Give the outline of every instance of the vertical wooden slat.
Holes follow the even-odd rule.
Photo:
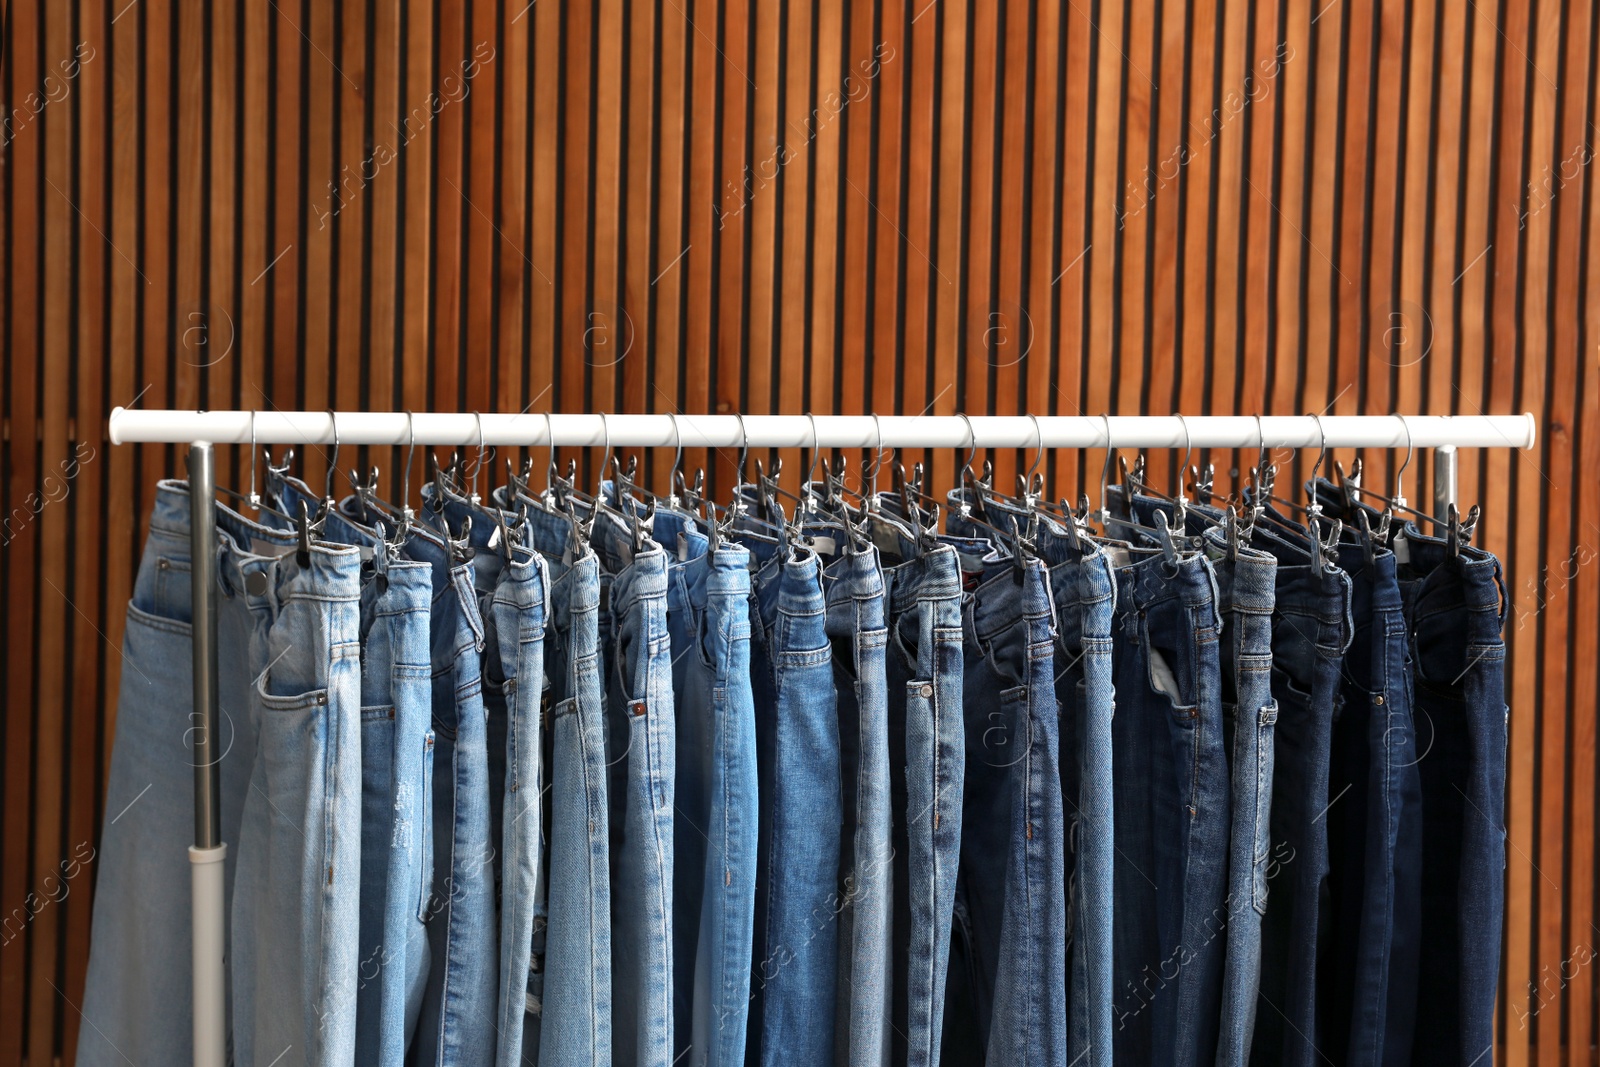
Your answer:
[[[72,299],[74,284],[73,228],[77,209],[73,202],[74,133],[72,108],[58,105],[45,112],[41,129],[45,178],[40,369],[42,410],[38,489],[45,502],[39,515],[39,573],[35,688],[38,709],[31,758],[35,761],[32,866],[28,884],[45,904],[36,914],[29,930],[30,954],[28,1056],[30,1063],[47,1063],[54,1054],[57,1020],[67,1008],[57,991],[61,986],[59,940],[62,912],[57,900],[63,844],[65,733],[68,664],[65,657],[41,652],[65,644],[68,618],[77,592],[68,576],[69,511],[60,494],[71,492],[62,479],[68,444],[69,391],[73,344]],[[55,62],[73,51],[71,5],[51,5],[45,9],[44,41],[46,92],[61,80]]]
[[[67,735],[66,831],[62,859],[85,860],[65,882],[62,923],[65,929],[61,1053],[63,1063],[75,1062],[78,1030],[76,1006],[81,1006],[89,949],[89,928],[95,868],[92,860],[101,800],[97,751],[104,707],[102,661],[117,654],[96,631],[101,613],[114,613],[118,600],[110,595],[108,532],[99,516],[108,446],[100,413],[106,409],[108,320],[105,313],[110,260],[116,257],[102,236],[109,231],[108,122],[110,107],[107,24],[112,14],[102,0],[84,0],[78,6],[78,36],[69,41],[77,64],[78,208],[83,214],[76,232],[78,309],[76,320],[76,430],[62,475],[69,487],[73,532],[72,591],[78,608],[71,615],[70,729]],[[95,59],[83,62],[92,47]]]
[[[807,108],[812,129],[809,153],[814,174],[812,197],[814,208],[807,230],[811,246],[809,348],[812,356],[810,393],[805,402],[807,409],[818,413],[834,411],[838,344],[836,334],[837,311],[841,296],[836,285],[840,246],[840,151],[843,127],[841,85],[843,77],[861,78],[861,73],[849,66],[845,41],[843,3],[838,0],[816,0],[816,70]],[[858,371],[847,376],[858,384],[862,379]],[[853,410],[841,405],[839,411]]]
[[[593,164],[592,247],[587,254],[591,279],[589,353],[593,410],[614,411],[621,403],[616,386],[628,360],[634,358],[632,309],[622,306],[620,283],[621,261],[621,139],[620,120],[626,55],[621,46],[622,0],[604,0],[595,6],[595,34],[600,45],[595,49],[592,88],[588,106],[592,108]]]
[[[489,410],[496,400],[491,390],[495,358],[494,335],[496,220],[498,87],[506,67],[496,48],[499,4],[493,0],[478,0],[470,6],[471,26],[455,72],[466,92],[463,114],[467,125],[467,172],[463,186],[465,205],[466,253],[462,271],[465,281],[463,300],[465,348],[460,359],[463,364],[465,408],[472,410]],[[473,451],[473,463],[481,465],[485,458]]]
[[[364,343],[364,320],[369,306],[364,289],[366,222],[373,195],[373,183],[381,171],[380,154],[366,143],[367,103],[371,96],[367,57],[367,4],[342,6],[336,13],[337,53],[329,51],[339,65],[331,88],[337,99],[338,137],[334,150],[336,194],[331,198],[339,213],[327,224],[336,247],[332,264],[335,280],[331,352],[340,371],[328,404],[339,410],[360,410],[363,406],[364,365],[371,356]],[[351,449],[340,456],[341,472],[335,475],[336,495],[348,491],[344,473],[361,467]],[[379,411],[389,406],[387,396],[375,406]]]

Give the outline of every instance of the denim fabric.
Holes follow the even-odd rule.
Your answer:
[[[1394,529],[1391,541],[1409,637],[1422,825],[1420,959],[1443,963],[1418,984],[1412,1063],[1466,1065],[1483,1061],[1492,1041],[1503,923],[1505,846],[1504,795],[1508,712],[1505,703],[1503,622],[1506,599],[1500,563],[1492,554],[1466,545],[1453,557],[1443,539],[1426,535],[1410,522]],[[1323,480],[1315,488],[1330,512],[1346,518],[1342,492]],[[1375,530],[1379,513],[1364,507]]]
[[[362,623],[368,626],[362,638],[362,888],[356,1062],[401,1065],[420,1010],[430,964],[424,915],[424,871],[431,867],[431,779],[435,738],[430,727],[431,711],[428,611],[432,595],[432,576],[426,565],[387,560],[381,548],[374,557],[378,570],[362,591]]]
[[[1113,985],[1114,835],[1113,722],[1115,703],[1111,630],[1115,615],[1116,582],[1111,559],[1104,549],[1091,544],[1074,549],[1058,526],[1041,525],[1038,549],[1051,567],[1051,585],[1057,607],[1056,690],[1061,709],[1061,774],[1064,809],[1067,820],[1068,948],[1068,1062],[1083,1067],[1111,1064],[1113,1049]]]
[[[749,1049],[744,1053],[748,1063],[824,1065],[834,1060],[837,1025],[848,1027],[848,1016],[835,1021],[841,911],[846,905],[840,893],[842,802],[840,734],[822,563],[814,551],[756,543],[754,555],[763,562],[753,581],[751,613],[756,625],[750,655],[761,795]]]
[[[1318,958],[1331,932],[1326,882],[1328,875],[1329,754],[1344,653],[1351,638],[1349,576],[1335,566],[1317,574],[1308,562],[1309,541],[1284,526],[1262,521],[1251,536],[1250,546],[1277,559],[1272,637],[1272,695],[1279,708],[1273,739],[1274,768],[1270,812],[1270,850],[1263,872],[1268,905],[1262,919],[1260,966],[1254,1033],[1249,1050],[1252,1064],[1306,1067],[1324,1062],[1319,1051],[1324,1028],[1318,1003]]]
[[[544,678],[544,647],[549,599],[549,576],[542,557],[518,552],[502,571],[485,618],[486,642],[485,693],[499,692],[505,725],[503,781],[498,785],[502,800],[499,977],[496,1064],[500,1067],[521,1067],[524,1045],[524,1027],[541,856],[542,781],[541,706]]]
[[[362,682],[362,851],[356,1045],[356,1063],[399,1065],[403,1062],[418,1019],[430,965],[425,891],[432,874],[432,768],[435,740],[432,729],[429,609],[432,598],[432,568],[426,563],[395,559],[375,532],[335,511],[326,516],[323,535],[327,540],[360,548],[368,561],[362,572],[361,610]],[[284,514],[295,515],[302,501],[312,513],[321,502],[304,482],[271,474],[267,489]],[[265,511],[264,519],[277,527],[285,524]]]
[[[1508,711],[1505,700],[1503,623],[1506,601],[1500,562],[1490,553],[1465,546],[1452,558],[1443,540],[1424,536],[1408,523],[1404,546],[1397,545],[1401,589],[1411,626],[1414,698],[1422,804],[1421,960],[1439,963],[1419,985],[1412,1063],[1465,1066],[1484,1061],[1492,1042],[1503,924],[1505,847],[1504,804]]]
[[[1232,790],[1232,818],[1226,922],[1226,953],[1217,1059],[1218,1067],[1241,1067],[1249,1061],[1257,1008],[1261,962],[1261,922],[1268,906],[1268,868],[1271,861],[1270,819],[1275,772],[1274,734],[1280,709],[1272,694],[1272,617],[1275,604],[1277,560],[1268,553],[1241,546],[1232,559],[1222,533],[1214,528],[1207,533],[1208,550],[1217,578],[1223,627],[1221,650],[1225,746],[1229,755]]]
[[[691,521],[670,512],[657,512],[653,533],[668,552],[668,626],[672,650],[677,742],[673,896],[674,1030],[676,1065],[742,1064],[749,1008],[757,853],[758,794],[754,710],[751,694],[749,554],[743,547],[725,542],[713,550]]]
[[[542,1065],[605,1067],[610,1064],[612,1011],[609,832],[603,667],[599,648],[600,568],[593,550],[569,551],[566,519],[536,510],[525,512],[530,543],[546,555],[550,573],[550,625],[544,641],[550,795],[548,853],[544,860],[547,909],[542,966],[538,959],[539,933],[535,916],[534,966],[542,980],[542,994],[536,1002],[530,995],[523,1054],[526,1060],[533,1045]]]
[[[1114,940],[1115,1057],[1122,1062],[1197,1065],[1215,1056],[1226,940],[1220,935],[1225,915],[1231,800],[1223,722],[1218,617],[1214,573],[1205,558],[1187,555],[1175,564],[1155,555],[1116,569],[1114,672],[1117,712],[1113,722],[1116,917]]]
[[[1061,524],[1042,512],[1034,522],[1031,513],[1000,501],[989,501],[990,514],[1015,530],[1033,524],[1036,549],[1049,567],[1057,619],[1056,690],[1061,709],[1060,760],[1064,812],[1067,820],[1065,865],[1068,891],[1068,1059],[1074,1065],[1110,1064],[1113,1047],[1113,847],[1114,833],[1112,748],[1114,698],[1111,630],[1115,611],[1115,579],[1110,554],[1092,542],[1076,546]],[[959,508],[968,494],[959,490],[950,494],[952,508]],[[957,518],[951,525],[963,532],[977,529]]]
[[[1274,732],[1279,710],[1272,696],[1272,615],[1275,601],[1276,557],[1243,544],[1233,553],[1220,526],[1222,512],[1206,505],[1190,504],[1188,533],[1203,536],[1216,579],[1222,625],[1220,652],[1224,736],[1231,777],[1231,821],[1227,894],[1222,921],[1225,925],[1225,960],[1217,1057],[1218,1067],[1239,1067],[1248,1062],[1257,1008],[1261,959],[1261,919],[1267,908],[1267,871],[1271,861],[1270,814],[1274,772]],[[1150,525],[1158,508],[1172,518],[1170,503],[1139,495],[1133,503],[1141,522]]]
[[[960,713],[964,670],[960,572],[954,549],[944,545],[923,553],[889,523],[869,519],[869,531],[885,562],[884,575],[889,634],[886,668],[893,863],[891,1063],[930,1067],[939,1063],[950,946],[950,927],[959,861],[963,786],[966,759],[964,727]]]
[[[487,1065],[495,1060],[495,1037],[480,1021],[494,1016],[498,992],[498,936],[494,876],[498,844],[492,832],[488,716],[482,683],[483,621],[476,573],[471,563],[458,563],[431,537],[411,537],[405,554],[432,566],[433,599],[430,617],[433,725],[436,740],[433,785],[434,860],[427,918],[432,956],[428,985],[409,1057],[412,1064]]]
[[[1419,753],[1412,713],[1407,631],[1393,553],[1380,547],[1369,564],[1363,545],[1344,544],[1338,549],[1341,568],[1351,575],[1353,636],[1342,670],[1342,705],[1336,710],[1332,733],[1327,815],[1332,925],[1329,950],[1322,955],[1318,995],[1327,1020],[1322,1051],[1336,1061],[1360,1066],[1403,1061],[1412,1049],[1419,968],[1422,846]]]
[[[601,513],[593,527],[590,539],[600,561],[609,604],[609,641],[606,645],[607,715],[610,732],[611,862],[613,866],[611,910],[613,1062],[620,1067],[669,1067],[675,1055],[673,1036],[673,889],[676,722],[672,681],[672,652],[667,618],[668,556],[660,545],[647,539],[635,553],[630,532],[615,518]]]
[[[1059,713],[1054,680],[1055,632],[1049,575],[1042,560],[993,559],[965,611],[964,711],[967,749],[960,869],[955,904],[943,1055],[952,1061],[997,1064],[1065,1064],[1067,1044],[1065,825],[1059,765]]]
[[[356,549],[315,543],[305,568],[291,549],[262,571],[265,582],[245,578],[255,561],[225,548],[218,572],[224,597],[243,597],[257,619],[251,712],[257,747],[249,792],[244,796],[238,842],[239,857],[230,923],[234,1056],[241,1063],[269,1062],[286,1053],[307,1064],[351,1062],[355,1050],[358,972],[362,795],[361,738],[360,552]]]
[[[838,917],[838,979],[835,991],[835,1050],[850,1063],[877,1064],[885,1062],[890,1052],[889,1037],[893,884],[893,854],[884,582],[876,547],[844,548],[848,540],[841,530],[834,540],[844,550],[824,565],[827,637],[834,651],[832,687],[836,698],[843,806]]]
[[[192,695],[190,499],[186,482],[163,481],[157,484],[148,535],[127,612],[115,740],[111,754],[104,823],[97,852],[75,851],[70,878],[91,862],[97,863],[90,950],[77,1059],[79,1065],[192,1063],[191,872],[182,858],[193,841]],[[234,891],[241,815],[255,757],[256,739],[251,713],[251,682],[263,666],[258,625],[266,623],[266,607],[242,595],[244,576],[274,570],[272,557],[293,542],[219,504],[216,511],[221,557],[232,560],[233,580],[218,601],[218,670],[221,731],[217,769],[221,782],[221,837],[229,846],[225,867],[225,893],[230,902]]]

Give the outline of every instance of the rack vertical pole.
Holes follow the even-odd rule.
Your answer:
[[[1443,537],[1447,532],[1449,506],[1457,501],[1458,452],[1455,446],[1446,445],[1434,448],[1433,467],[1433,504],[1432,513],[1435,518],[1435,533]]]
[[[216,740],[220,736],[217,664],[217,556],[215,526],[215,476],[213,444],[197,440],[190,445],[188,461],[190,479],[193,688],[192,734],[195,795],[195,843],[189,850],[192,877],[193,1061],[198,1067],[225,1067],[225,1001],[227,985],[224,967],[225,935],[224,880],[226,845],[221,839],[220,812],[220,777],[217,766]]]

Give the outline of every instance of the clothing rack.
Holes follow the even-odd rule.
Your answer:
[[[128,410],[117,406],[109,417],[110,442],[190,443],[194,711],[195,843],[189,850],[192,875],[194,1063],[202,1067],[224,1067],[226,1046],[224,864],[227,844],[220,839],[220,778],[215,772],[219,718],[216,652],[215,444],[341,444],[395,446],[590,446],[702,448],[1153,448],[1435,448],[1434,516],[1443,516],[1455,500],[1456,450],[1463,447],[1532,449],[1537,435],[1534,415],[1238,416],[982,416],[555,414]]]

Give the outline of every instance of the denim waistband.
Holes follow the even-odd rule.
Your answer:
[[[1446,595],[1449,602],[1439,610],[1446,610],[1458,606],[1465,609],[1475,621],[1468,621],[1467,641],[1476,644],[1491,644],[1503,639],[1503,628],[1509,605],[1501,562],[1496,556],[1482,549],[1466,545],[1460,546],[1458,555],[1452,556],[1446,539],[1422,533],[1413,522],[1407,522],[1402,533],[1407,562],[1399,568],[1402,596],[1411,600],[1419,615],[1432,614],[1435,591],[1443,582],[1446,575],[1453,577],[1456,588]],[[1396,537],[1398,561],[1400,549]]]
[[[1188,554],[1173,565],[1161,556],[1153,556],[1115,568],[1117,613],[1142,611],[1166,600],[1179,599],[1188,607],[1210,606],[1215,612],[1218,598],[1214,574],[1208,562],[1200,555]]]
[[[777,589],[776,608],[783,613],[792,616],[821,614],[826,611],[827,599],[822,586],[823,567],[819,556],[808,549],[795,548],[783,562]]]
[[[1023,618],[1030,624],[1030,641],[1039,639],[1039,635],[1031,632],[1036,625],[1047,627],[1054,624],[1054,606],[1051,602],[1048,571],[1043,561],[1031,558],[1016,564],[1009,560],[996,563],[973,594],[966,609],[972,634],[985,645]]]
[[[1403,604],[1397,573],[1397,562],[1394,552],[1384,548],[1375,548],[1369,564],[1365,545],[1342,542],[1337,548],[1340,568],[1350,574],[1353,581],[1368,588],[1363,599],[1371,611],[1401,611]]]
[[[961,570],[955,549],[950,545],[940,544],[927,551],[906,558],[904,562],[882,567],[887,609],[893,616],[913,608],[919,600],[959,599],[962,591]]]
[[[666,597],[669,583],[669,561],[667,552],[655,542],[646,540],[644,549],[633,556],[630,563],[611,577],[610,607],[613,612],[619,612],[635,601]]]
[[[357,548],[320,541],[313,542],[308,563],[302,567],[293,549],[299,544],[295,535],[260,524],[219,503],[214,512],[219,541],[216,560],[219,591],[230,597],[242,595],[250,605],[277,605],[296,596],[331,601],[359,601],[361,557]],[[152,528],[188,543],[192,510],[187,481],[165,479],[158,484],[151,522]],[[253,573],[263,575],[266,581],[256,584],[248,580]]]
[[[551,614],[558,619],[583,611],[598,611],[600,604],[600,581],[598,561],[592,551],[586,548],[568,564],[553,564],[550,591]]]
[[[1231,554],[1225,533],[1213,527],[1204,533],[1214,570],[1228,573],[1229,581],[1219,581],[1219,609],[1226,613],[1272,614],[1276,600],[1278,561],[1272,554],[1244,545],[1237,546],[1236,554]]]

